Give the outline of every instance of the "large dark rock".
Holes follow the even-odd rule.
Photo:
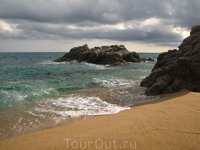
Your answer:
[[[138,54],[135,52],[131,52],[126,49],[124,45],[116,45],[106,46],[96,47],[89,49],[88,45],[86,43],[85,45],[77,47],[72,48],[69,53],[67,53],[62,57],[55,60],[57,62],[69,61],[76,60],[80,62],[83,61],[90,63],[108,65],[106,64],[113,65],[119,65],[123,63],[130,62],[140,62],[140,58]]]
[[[193,91],[200,92],[200,25],[196,26],[194,26],[191,31],[190,36],[183,40],[178,50],[174,49],[160,54],[157,59],[157,62],[152,70],[152,73],[141,82],[141,86],[147,87],[146,94],[149,95],[156,95],[166,93],[170,93],[179,91],[183,89],[187,89]]]

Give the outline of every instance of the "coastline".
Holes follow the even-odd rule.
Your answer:
[[[14,149],[19,150],[28,149],[32,150],[41,149],[39,150],[54,149],[142,149],[164,149],[174,149],[178,150],[191,149],[200,149],[200,108],[200,93],[191,92],[186,90],[180,92],[169,94],[163,94],[160,99],[144,103],[133,105],[130,110],[125,110],[119,113],[110,115],[95,116],[78,122],[67,125],[40,131],[15,137],[6,140],[0,141],[0,149]]]
[[[134,92],[138,91],[138,87],[142,79],[146,77],[151,71],[155,63],[148,63],[144,62],[138,63],[129,63],[118,66],[109,66],[97,65],[84,62],[71,62],[61,63],[51,62],[62,54],[56,55],[56,53],[3,53],[0,62],[3,68],[1,76],[2,82],[0,89],[0,137],[0,141],[13,137],[45,129],[68,124],[77,120],[77,117],[85,115],[88,116],[116,113],[133,104],[145,101],[146,96]],[[142,57],[147,58],[147,56],[156,59],[158,54],[145,53]],[[147,97],[147,101],[151,99]]]

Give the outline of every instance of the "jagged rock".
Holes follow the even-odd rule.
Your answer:
[[[145,59],[147,58],[140,58],[140,61],[145,62],[156,62],[156,60],[151,58]]]
[[[149,95],[156,95],[166,93],[170,93],[179,91],[183,89],[187,89],[193,91],[200,92],[200,37],[200,25],[192,27],[190,34],[190,36],[184,39],[180,46],[178,50],[174,49],[160,54],[157,59],[157,62],[152,70],[152,73],[143,80],[140,84],[142,86],[147,87],[146,94]]]
[[[96,47],[89,49],[88,45],[86,43],[85,45],[77,47],[72,48],[69,53],[67,53],[62,57],[55,60],[57,62],[69,61],[76,60],[80,62],[83,61],[90,63],[99,64],[107,65],[105,64],[114,65],[119,65],[128,62],[140,62],[140,58],[138,54],[135,52],[131,52],[126,49],[124,45],[116,45],[106,46]]]

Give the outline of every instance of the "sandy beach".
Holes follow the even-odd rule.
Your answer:
[[[129,110],[123,111],[117,114],[100,116],[97,116],[68,125],[45,130],[23,135],[5,140],[0,142],[0,150],[53,150],[82,149],[125,149],[129,150],[133,149],[140,150],[200,150],[200,93],[191,92],[183,89],[181,92],[170,94],[165,94],[161,96],[161,98],[154,101],[136,105]]]

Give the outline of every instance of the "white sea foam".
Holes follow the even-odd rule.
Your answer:
[[[85,62],[81,62],[81,64],[86,65],[92,68],[103,69],[107,69],[108,66],[95,64]]]
[[[78,64],[87,66],[94,69],[96,68],[97,69],[107,69],[108,66],[104,65],[101,65],[89,63],[82,61],[84,62],[79,62],[76,60],[71,60],[73,61],[65,62],[59,62],[49,61],[39,62],[35,64],[49,65],[55,65],[70,64]]]
[[[28,96],[24,94],[21,94],[21,92],[13,91],[8,91],[2,90],[0,91],[4,100],[1,105],[1,107],[5,107],[12,106],[12,105],[24,102],[24,98],[25,98]]]
[[[64,116],[77,117],[84,115],[96,115],[113,114],[123,110],[129,109],[129,107],[121,107],[114,104],[111,104],[107,102],[102,100],[98,97],[83,97],[71,95],[72,96],[67,97],[63,97],[56,99],[52,99],[44,102],[34,108],[34,111],[42,113],[54,113],[58,115]]]
[[[94,85],[95,84],[96,84],[100,86],[101,87],[114,87],[118,86],[118,87],[122,86],[126,87],[124,86],[131,86],[129,85],[133,84],[134,81],[131,82],[124,79],[119,79],[115,78],[111,79],[97,78],[93,78]]]
[[[35,64],[49,65],[55,65],[64,64],[68,64],[70,62],[61,62],[47,61],[42,61],[44,62],[39,62]]]
[[[45,118],[45,115],[38,113],[38,114],[32,111],[28,110],[29,111],[25,111],[30,114],[31,114],[31,115],[36,117]]]
[[[12,131],[14,135],[17,135],[35,130],[54,126],[66,121],[69,117],[72,118],[77,118],[81,116],[92,116],[99,115],[114,114],[124,110],[130,109],[129,105],[130,106],[135,104],[144,102],[151,101],[158,98],[158,96],[146,96],[143,94],[137,92],[138,88],[137,85],[135,88],[133,87],[119,89],[119,94],[112,97],[108,100],[104,101],[98,97],[94,96],[84,96],[84,94],[73,94],[55,98],[43,99],[36,101],[23,114],[16,118],[16,123],[11,127],[11,131]],[[7,133],[3,133],[5,138]]]
[[[12,90],[8,91],[4,90],[0,90],[1,95],[4,101],[1,102],[1,107],[8,107],[12,106],[16,104],[23,103],[30,100],[31,99],[38,99],[43,98],[43,100],[45,96],[49,96],[53,95],[55,96],[60,94],[53,88],[43,87],[32,88],[31,85],[29,88],[28,85],[26,89],[26,87],[22,88],[19,90]]]

